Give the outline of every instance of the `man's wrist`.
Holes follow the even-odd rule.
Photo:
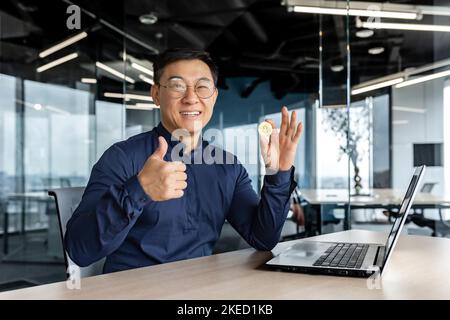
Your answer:
[[[269,175],[266,174],[265,178],[265,182],[271,185],[278,185],[287,183],[293,180],[294,172],[294,166],[292,166],[287,170],[278,170],[275,174]]]
[[[279,171],[290,171],[293,165],[292,164],[286,165],[284,165],[280,164],[279,169]]]

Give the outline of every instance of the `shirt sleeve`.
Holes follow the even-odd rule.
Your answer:
[[[152,201],[144,191],[139,182],[136,174],[132,174],[132,164],[122,149],[117,145],[112,145],[93,167],[89,181],[79,205],[68,222],[64,240],[66,250],[71,259],[81,267],[89,265],[99,260],[113,252],[122,244],[128,233],[142,212],[145,205]]]
[[[290,195],[297,185],[294,179],[294,167],[287,171],[280,171],[273,175],[265,176],[260,200],[251,185],[251,181],[244,167],[239,164],[236,185],[230,209],[227,215],[227,220],[248,243],[257,250],[269,250],[273,249],[280,239],[281,231],[287,216],[290,205]]]

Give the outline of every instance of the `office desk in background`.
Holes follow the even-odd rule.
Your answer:
[[[303,274],[268,270],[262,265],[272,257],[272,252],[257,252],[252,249],[247,249],[210,256],[86,278],[81,280],[81,289],[68,290],[64,282],[0,293],[0,300],[7,299],[225,299],[294,299],[298,300],[309,299],[450,299],[450,239],[418,236],[401,236],[388,266],[380,281],[381,289],[368,289],[368,279]],[[384,243],[386,235],[382,233],[359,230],[353,230],[319,236],[314,238],[329,241],[339,241]],[[277,244],[274,254],[298,241],[308,241],[303,239]]]
[[[309,205],[313,209],[317,212],[319,235],[321,232],[321,205],[332,205],[344,209],[345,214],[344,223],[344,230],[350,229],[351,223],[351,214],[348,209],[373,209],[382,208],[387,210],[391,210],[395,208],[399,208],[402,200],[407,190],[391,189],[371,189],[361,192],[361,195],[349,195],[348,189],[301,189],[301,193],[304,199]],[[450,208],[450,194],[439,196],[429,193],[418,192],[413,204],[412,209],[441,209]]]

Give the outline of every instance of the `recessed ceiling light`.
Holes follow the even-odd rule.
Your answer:
[[[356,36],[360,38],[368,38],[372,36],[373,36],[374,32],[373,30],[367,29],[362,29],[364,30],[360,30],[356,32]]]
[[[143,24],[151,25],[156,23],[158,20],[158,18],[156,14],[157,13],[151,12],[150,13],[141,15],[139,18],[139,21]]]
[[[84,83],[93,84],[97,83],[97,80],[94,78],[81,78],[81,82]]]
[[[383,48],[385,47],[372,47],[374,48],[370,48],[368,51],[369,54],[376,55],[383,53],[385,49]]]
[[[344,68],[344,66],[342,65],[333,65],[330,67],[333,72],[341,72]]]

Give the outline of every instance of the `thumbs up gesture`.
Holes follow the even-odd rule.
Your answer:
[[[139,182],[146,193],[155,201],[162,201],[182,197],[187,186],[187,177],[185,164],[180,161],[168,162],[164,160],[164,155],[166,154],[168,146],[166,141],[163,137],[159,137],[159,146],[151,156],[146,161],[141,171],[139,172],[137,177]]]

